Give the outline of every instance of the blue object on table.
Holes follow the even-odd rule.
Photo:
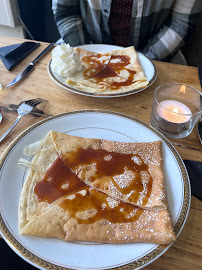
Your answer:
[[[8,46],[2,47],[0,49],[0,57],[5,66],[8,70],[11,70],[17,65],[32,52],[38,47],[39,47],[40,43],[32,42],[23,42],[25,43],[16,44]]]
[[[197,161],[185,160],[184,159],[184,163],[187,169],[189,175],[191,187],[191,191],[192,195],[193,195],[197,198],[202,201],[202,162]]]

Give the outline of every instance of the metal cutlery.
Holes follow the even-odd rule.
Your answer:
[[[45,105],[45,102],[40,105],[40,108],[36,107],[30,112],[30,114],[36,117],[44,116],[45,117],[49,117],[53,115],[49,114],[45,114],[43,110]],[[7,106],[0,105],[0,110],[2,110],[6,112],[17,112],[18,107],[24,102],[20,102],[19,104],[10,104],[7,108]]]
[[[54,45],[54,43],[51,43],[48,47],[39,54],[27,67],[18,75],[17,76],[17,77],[8,84],[5,86],[9,87],[17,83],[23,79],[34,69],[34,65],[51,49]]]
[[[17,110],[18,114],[18,116],[17,118],[7,131],[0,137],[0,142],[2,142],[8,135],[17,124],[23,116],[27,115],[28,114],[33,111],[34,108],[41,103],[45,102],[46,100],[38,98],[39,99],[34,99],[28,100],[24,102],[19,106]]]

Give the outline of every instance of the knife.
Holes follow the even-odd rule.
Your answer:
[[[54,43],[51,43],[48,47],[39,54],[27,67],[18,75],[17,76],[15,79],[5,86],[9,87],[17,83],[23,79],[34,69],[34,65],[51,49],[54,45]]]
[[[202,144],[202,116],[201,114],[201,118],[198,124],[198,132],[201,144]],[[201,87],[202,89],[202,65],[199,65],[198,68],[199,79]],[[202,112],[202,95],[200,95],[200,109]]]

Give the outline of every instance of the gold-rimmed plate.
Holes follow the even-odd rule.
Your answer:
[[[162,140],[163,167],[165,175],[167,197],[175,230],[178,237],[186,221],[190,206],[190,185],[188,176],[182,160],[176,150],[166,138],[160,133],[147,124],[141,121],[123,114],[108,111],[92,110],[85,111],[77,111],[54,116],[41,121],[27,129],[12,142],[1,157],[0,168],[0,228],[2,236],[11,248],[21,257],[39,269],[57,269],[61,270],[68,269],[108,269],[112,268],[124,270],[140,269],[151,263],[165,252],[172,245],[159,245],[143,243],[117,244],[84,243],[80,242],[67,242],[56,239],[51,239],[25,235],[20,235],[18,231],[18,207],[21,189],[27,173],[27,169],[17,165],[19,158],[25,158],[23,151],[25,146],[41,139],[51,130],[62,132],[72,135],[121,141],[127,142],[136,141],[140,142]]]
[[[143,71],[149,82],[149,83],[146,87],[138,89],[131,90],[123,92],[109,93],[100,93],[85,91],[78,89],[75,88],[67,84],[66,83],[66,78],[64,78],[52,71],[51,66],[51,60],[49,61],[47,69],[48,69],[48,73],[51,79],[57,84],[63,88],[69,91],[79,94],[87,96],[105,98],[121,97],[137,93],[146,89],[152,85],[155,81],[157,77],[158,74],[157,69],[154,63],[147,57],[143,54],[137,51],[139,62]],[[85,45],[82,45],[77,47],[94,52],[106,52],[114,50],[123,49],[125,48],[123,47],[113,45],[101,44],[89,44]]]

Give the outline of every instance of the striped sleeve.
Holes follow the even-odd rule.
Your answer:
[[[165,24],[157,34],[151,39],[146,47],[145,47],[143,52],[150,58],[155,60],[159,60],[168,61],[172,58],[185,43],[189,38],[193,32],[196,26],[198,20],[200,16],[200,12],[202,11],[202,0],[176,0],[171,14]]]
[[[76,46],[87,43],[84,37],[84,29],[82,19],[81,17],[80,6],[79,0],[52,0],[52,8],[54,16],[55,21],[59,32],[65,43],[69,43],[72,46]]]

